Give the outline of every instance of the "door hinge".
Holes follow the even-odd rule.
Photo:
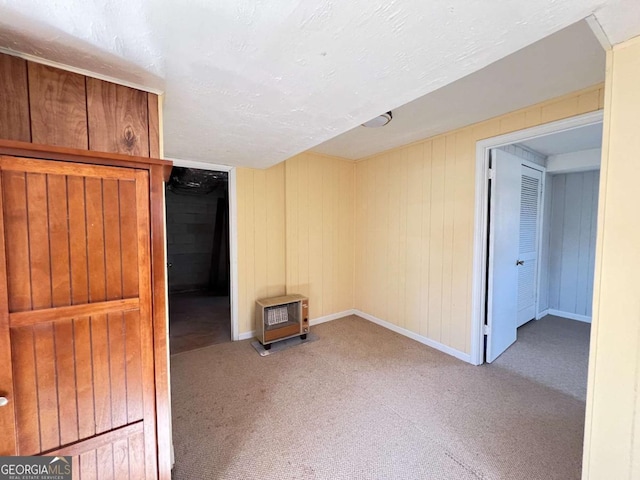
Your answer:
[[[488,171],[488,179],[493,180],[495,177],[495,170],[493,168],[489,168]]]
[[[488,335],[489,333],[489,329],[488,325],[484,324],[486,325],[483,325],[483,333],[484,335]]]

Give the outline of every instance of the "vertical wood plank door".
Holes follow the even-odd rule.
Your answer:
[[[73,455],[75,468],[74,479],[157,479],[157,466],[150,266],[149,175],[145,170],[35,160],[0,156],[0,362],[0,395],[9,400],[0,410],[0,455]]]

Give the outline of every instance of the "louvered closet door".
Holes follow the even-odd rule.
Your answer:
[[[536,314],[538,254],[539,232],[539,221],[541,197],[542,175],[541,171],[522,165],[521,170],[521,181],[520,204],[518,270],[518,317],[517,325],[520,326],[534,318]]]
[[[10,403],[0,409],[0,454],[34,455],[39,454],[74,455],[75,479],[98,479],[156,478],[156,454],[149,242],[149,197],[148,172],[132,169],[0,157],[0,218],[3,228],[0,232],[0,294],[3,298],[0,316],[0,395],[7,397]]]

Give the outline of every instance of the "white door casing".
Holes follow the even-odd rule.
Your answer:
[[[489,179],[489,153],[492,149],[544,136],[553,133],[570,130],[584,126],[601,123],[603,119],[603,110],[591,112],[481,140],[476,143],[475,207],[474,220],[473,273],[471,312],[471,364],[480,365],[486,361],[487,331],[489,295],[488,273],[489,265],[487,254],[489,239],[489,204],[488,199]]]

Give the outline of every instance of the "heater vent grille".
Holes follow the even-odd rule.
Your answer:
[[[267,315],[266,322],[268,326],[276,325],[288,322],[288,310],[287,306],[271,307],[266,311]]]

